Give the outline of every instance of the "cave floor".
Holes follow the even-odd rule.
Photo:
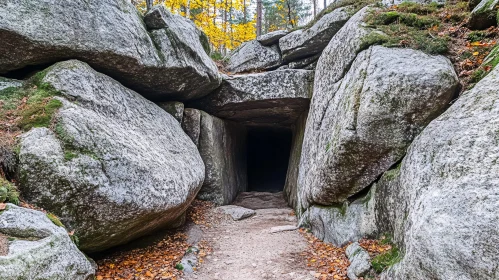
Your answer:
[[[235,204],[256,210],[256,215],[246,219],[238,221],[227,219],[210,228],[205,231],[204,239],[208,242],[213,249],[212,253],[206,257],[196,272],[185,276],[181,279],[224,280],[250,280],[273,279],[291,280],[304,279],[314,279],[313,274],[300,255],[307,247],[307,241],[298,230],[270,233],[271,228],[279,226],[294,226],[298,223],[292,211],[285,203],[281,193],[269,193],[253,192],[251,193],[242,193],[235,202]]]

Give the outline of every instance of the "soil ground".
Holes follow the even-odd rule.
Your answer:
[[[234,221],[230,219],[225,219],[212,227],[205,230],[203,238],[209,243],[213,250],[204,260],[197,271],[189,275],[184,275],[182,279],[223,280],[250,280],[273,279],[288,280],[313,279],[314,271],[307,267],[300,254],[305,251],[308,245],[307,240],[296,230],[270,233],[270,229],[277,226],[293,226],[298,223],[291,209],[287,208],[281,193],[274,194],[268,193],[243,193],[234,203],[257,211],[255,216],[239,221]]]

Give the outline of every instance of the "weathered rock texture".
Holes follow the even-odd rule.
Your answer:
[[[312,92],[314,72],[305,70],[280,70],[263,73],[243,75],[227,76],[218,90],[211,94],[199,100],[195,101],[192,105],[218,117],[236,121],[246,125],[258,125],[289,126],[293,125],[301,113],[308,108]]]
[[[350,264],[347,270],[347,275],[350,280],[356,280],[360,277],[364,276],[371,268],[370,259],[369,253],[364,249],[360,246],[358,242],[354,242],[346,248],[345,254],[346,254],[350,262]]]
[[[304,111],[299,118],[293,128],[293,135],[290,154],[289,158],[288,169],[284,189],[283,188],[284,197],[288,203],[292,208],[296,210],[298,205],[298,201],[297,192],[298,188],[297,184],[299,168],[300,159],[301,157],[302,147],[308,111]]]
[[[288,34],[289,32],[285,30],[278,30],[276,31],[270,32],[266,34],[259,36],[256,40],[265,46],[270,46],[276,44],[278,44],[280,38],[281,38]]]
[[[8,88],[15,87],[19,87],[23,85],[23,82],[21,81],[16,80],[12,79],[8,79],[6,78],[0,77],[0,91]]]
[[[324,206],[314,205],[307,209],[301,216],[300,224],[309,228],[315,236],[326,242],[332,243],[336,246],[341,247],[346,245],[350,242],[357,241],[364,237],[375,237],[377,232],[374,209],[375,205],[372,195],[376,191],[372,189],[369,193],[351,203],[346,202],[342,205],[330,206]]]
[[[0,54],[0,74],[32,65],[45,64],[73,58],[83,60],[96,69],[118,80],[127,86],[151,98],[173,98],[184,100],[206,95],[220,84],[220,78],[216,66],[203,49],[200,40],[201,34],[190,21],[178,16],[171,15],[163,8],[157,7],[146,16],[146,20],[156,15],[161,18],[156,21],[163,21],[163,29],[157,29],[157,25],[151,25],[151,37],[148,33],[136,9],[129,1],[121,0],[84,1],[80,0],[66,2],[62,5],[54,0],[47,1],[37,0],[14,0],[0,3]]]
[[[320,19],[310,28],[303,30],[297,30],[283,37],[279,41],[279,45],[284,61],[291,61],[305,57],[314,55],[323,51],[333,37],[347,21],[350,17],[347,8],[339,8],[324,16]]]
[[[261,70],[267,70],[277,68],[281,62],[281,56],[277,46],[264,46],[255,40],[246,43],[231,54],[227,67],[227,70],[232,73],[238,73]]]
[[[59,63],[47,70],[42,82],[49,84],[61,93],[59,99],[63,105],[56,118],[53,131],[47,128],[35,128],[22,136],[19,158],[19,169],[23,196],[29,201],[55,213],[80,239],[80,249],[90,252],[102,250],[131,240],[161,227],[172,225],[183,213],[200,188],[204,178],[204,164],[194,144],[182,130],[177,120],[154,104],[110,78],[91,69],[87,64],[75,60]]]
[[[201,111],[196,109],[189,108],[185,108],[183,117],[182,122],[182,127],[183,129],[197,147],[199,146],[199,139],[201,131]]]
[[[385,275],[384,279],[499,279],[499,217],[497,187],[499,183],[499,147],[498,143],[499,111],[499,90],[497,86],[499,82],[499,69],[495,69],[471,90],[463,94],[446,112],[429,124],[413,143],[409,149],[400,169],[399,188],[402,199],[406,202],[406,209],[401,205],[394,209],[401,217],[406,210],[404,239],[405,254],[403,260],[395,266]]]
[[[71,279],[80,280],[87,280],[94,279],[95,270],[84,254],[80,252],[69,236],[65,229],[56,225],[49,219],[45,213],[8,204],[6,210],[0,212],[0,233],[8,237],[7,246],[7,255],[0,255],[0,278],[5,280],[16,279],[44,280],[42,279],[61,280]]]
[[[468,24],[470,28],[475,29],[486,29],[492,26],[497,26],[497,16],[498,10],[499,0],[483,0],[472,10]]]
[[[441,56],[431,56],[418,51],[407,49],[391,49],[375,46],[359,54],[344,77],[335,82],[334,76],[336,72],[325,63],[329,58],[321,57],[316,73],[316,80],[312,102],[306,128],[299,174],[300,196],[303,201],[303,208],[310,204],[330,205],[334,203],[343,203],[348,197],[357,193],[366,187],[404,155],[407,147],[416,135],[434,118],[443,111],[454,95],[458,84],[457,76],[449,60]]]
[[[184,104],[180,102],[177,102],[173,101],[171,102],[161,102],[157,103],[158,106],[170,114],[181,123],[182,123],[184,112]]]
[[[246,154],[246,128],[239,124],[229,121],[220,119],[201,111],[200,114],[200,130],[198,148],[205,165],[205,179],[202,187],[198,194],[198,198],[204,200],[211,201],[219,205],[223,205],[231,203],[240,192],[246,191],[247,187]]]

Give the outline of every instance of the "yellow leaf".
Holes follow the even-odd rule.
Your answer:
[[[475,52],[474,51],[473,56],[478,56],[479,54],[479,52]]]

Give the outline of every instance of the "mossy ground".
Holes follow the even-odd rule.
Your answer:
[[[439,5],[435,3],[424,5],[408,2],[388,8],[377,8],[370,13],[365,20],[368,26],[379,31],[372,33],[363,40],[363,49],[367,48],[372,45],[382,45],[388,47],[403,47],[417,49],[433,55],[439,54],[447,56],[454,65],[461,82],[463,91],[472,86],[487,74],[498,63],[494,61],[487,67],[480,67],[485,58],[496,44],[499,34],[498,29],[494,27],[487,30],[473,31],[466,27],[470,13],[467,1],[451,1],[444,5]]]
[[[19,193],[15,185],[4,179],[0,177],[0,203],[8,203],[19,204]]]

